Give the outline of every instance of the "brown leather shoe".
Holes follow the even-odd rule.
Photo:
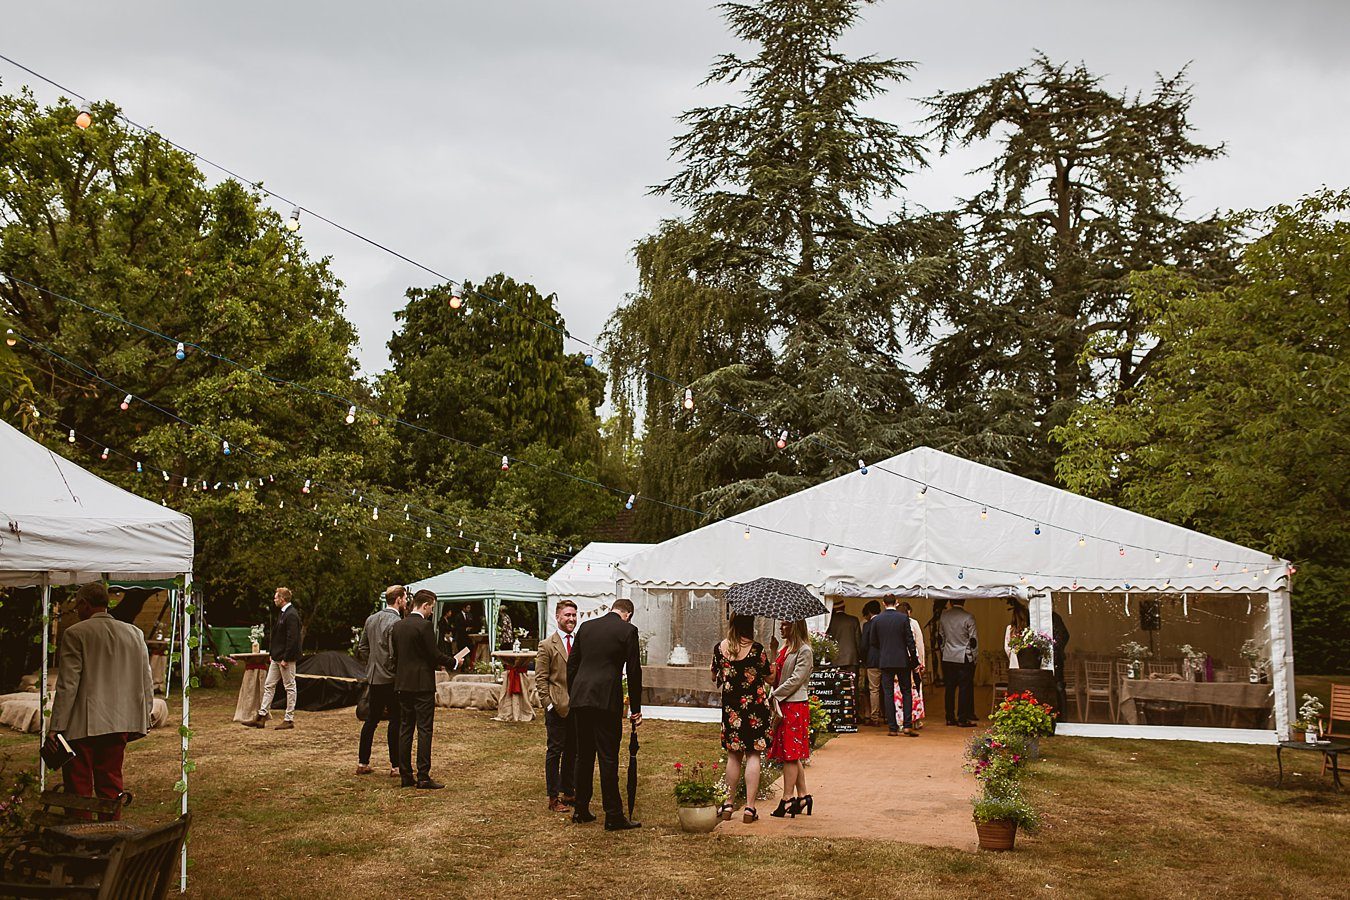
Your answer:
[[[906,728],[901,732],[906,736],[911,737],[918,737],[919,735],[918,730],[912,727]]]
[[[373,769],[370,765],[362,764],[358,764],[355,771],[355,775],[368,775],[373,774]]]
[[[399,768],[395,766],[391,766],[388,775],[390,777],[401,777],[401,772]]]
[[[295,726],[293,720],[284,720],[273,727],[277,730],[293,729]]]
[[[256,716],[251,720],[249,720],[242,723],[245,727],[257,728],[261,729],[266,727],[266,718],[262,716]]]
[[[548,802],[548,808],[550,812],[565,813],[571,811],[571,806],[556,797],[551,797]]]

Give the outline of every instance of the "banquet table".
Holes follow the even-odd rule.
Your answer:
[[[495,720],[506,722],[528,722],[533,720],[535,716],[533,708],[534,687],[528,669],[529,664],[538,657],[535,651],[515,651],[507,650],[495,652],[491,655],[506,667],[506,674]]]
[[[270,654],[264,651],[256,653],[241,653],[231,654],[231,658],[244,665],[245,669],[242,675],[235,713],[232,720],[241,724],[252,720],[257,716],[260,705],[267,671],[270,661]]]
[[[169,641],[160,639],[147,639],[146,644],[149,655],[151,668],[153,689],[158,693],[167,694],[167,689],[165,683],[167,668]]]
[[[1121,679],[1119,691],[1119,708],[1122,719],[1129,724],[1144,724],[1143,705],[1150,702],[1174,703],[1196,706],[1207,706],[1228,711],[1230,721],[1235,720],[1239,711],[1253,710],[1259,727],[1268,716],[1272,706],[1271,685],[1242,682],[1197,682],[1156,679]]]

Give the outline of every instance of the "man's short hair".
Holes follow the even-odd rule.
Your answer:
[[[949,601],[952,606],[959,608],[963,608],[965,603],[966,602],[964,598],[954,598]]]
[[[427,589],[417,590],[413,597],[413,605],[418,608],[430,604],[434,604],[437,600],[437,595],[433,592]]]
[[[881,605],[877,600],[873,599],[866,602],[862,610],[862,615],[879,615],[881,611]]]
[[[558,602],[556,606],[555,612],[555,616],[558,610],[569,607],[575,610],[578,609],[577,603],[569,599],[563,599]]]
[[[109,598],[105,585],[100,582],[92,582],[83,585],[78,589],[75,597],[76,601],[82,601],[91,607],[100,608],[108,608]]]
[[[886,595],[883,599],[884,604],[888,607],[892,607],[896,606],[897,602],[897,597],[894,595]]]
[[[630,600],[623,598],[619,598],[614,601],[612,605],[612,609],[617,612],[627,612],[630,616],[634,614],[635,610],[634,606]]]
[[[392,605],[397,602],[400,598],[406,596],[406,588],[402,585],[390,585],[385,592],[385,601],[388,605]]]
[[[292,591],[287,587],[277,587],[275,593],[279,593],[285,601],[290,601],[292,598]]]

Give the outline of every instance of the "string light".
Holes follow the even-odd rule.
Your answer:
[[[964,577],[964,569],[960,568],[958,572],[958,579],[963,581]]]
[[[1078,546],[1081,547],[1085,546],[1086,541],[1084,536],[1080,535],[1080,536],[1077,542]]]
[[[475,540],[473,551],[474,554],[478,554],[480,550],[480,542]]]
[[[345,420],[346,424],[350,425],[354,423],[356,415],[356,405],[350,405]]]
[[[186,356],[185,344],[181,341],[176,343],[175,354],[176,359],[180,361],[184,360]]]
[[[830,545],[826,544],[821,548],[820,555],[823,557],[827,556]]]
[[[170,477],[169,473],[165,470],[161,470],[161,472],[163,479],[166,483],[170,481]]]
[[[784,429],[781,433],[776,443],[777,448],[781,450],[786,448],[787,444],[788,432]]]
[[[586,367],[594,367],[594,358],[592,354],[588,353],[584,357],[583,362]]]
[[[427,525],[425,529],[425,536],[428,538],[432,537],[432,533],[430,525]]]
[[[378,507],[372,507],[372,520],[379,520],[379,512]]]
[[[1125,548],[1123,545],[1118,548],[1118,553],[1120,557],[1124,557],[1126,554]]]
[[[460,309],[463,303],[463,294],[461,285],[452,285],[451,292],[451,297],[449,301],[449,305],[452,309],[456,310]]]
[[[70,429],[68,435],[68,439],[69,443],[74,444],[76,441],[76,434],[74,429]]]
[[[132,399],[132,394],[127,394],[121,402],[120,405],[120,409],[124,411],[128,410]]]
[[[1154,556],[1154,560],[1155,564],[1160,563],[1161,559],[1160,553],[1155,552]]]
[[[743,536],[744,540],[750,540],[751,536],[751,531],[748,526],[744,528]]]
[[[1188,569],[1194,568],[1194,563],[1193,559],[1188,559],[1186,565]]]
[[[863,460],[859,458],[858,465],[860,474],[864,475],[868,474],[868,468]]]
[[[92,123],[92,115],[88,108],[88,104],[81,104],[77,111],[77,115],[75,119],[75,124],[82,130],[87,129]]]
[[[231,449],[228,440],[222,440],[222,449],[223,455],[227,456],[231,455]]]
[[[301,207],[295,206],[292,210],[290,216],[286,221],[284,225],[287,232],[294,233],[299,230],[300,224]]]
[[[136,463],[136,473],[143,473],[142,463],[138,460]]]
[[[899,560],[898,558],[892,560],[891,564],[891,568],[894,569],[898,568]]]
[[[691,410],[695,407],[692,389],[686,388],[684,393],[683,406],[686,410]]]
[[[5,342],[7,346],[14,347],[17,343],[18,338],[12,328],[6,330]]]
[[[928,488],[927,484],[923,484],[917,493],[917,497],[921,502],[925,498]]]
[[[501,471],[508,471],[510,466],[509,458],[503,454],[501,464]]]
[[[1041,535],[1041,528],[1038,522],[1034,528],[1034,535]]]
[[[987,507],[982,507],[980,515],[981,520],[987,520],[988,516],[988,511]]]
[[[625,504],[625,508],[629,510],[633,508],[636,498],[636,494],[630,494]]]
[[[105,447],[100,455],[101,459],[106,461],[109,456],[110,448]]]
[[[311,479],[306,479],[302,488],[302,493],[307,494],[311,492]]]

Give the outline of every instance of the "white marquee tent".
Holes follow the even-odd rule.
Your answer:
[[[192,519],[109,483],[27,437],[7,423],[0,420],[0,513],[5,521],[0,537],[0,586],[41,586],[43,607],[43,661],[40,679],[41,696],[47,697],[47,667],[51,586],[80,584],[109,578],[145,580],[184,577],[183,597],[190,596],[194,549]],[[182,641],[182,658],[187,660],[190,623],[186,603],[182,603],[178,631]],[[185,665],[182,704],[183,726],[190,724]],[[180,776],[186,786],[187,773],[181,770],[186,757],[187,737],[183,737]],[[186,852],[184,848],[181,888],[186,889]],[[184,814],[187,810],[188,796],[184,789],[181,802]],[[42,739],[47,735],[44,709]]]
[[[1234,607],[1264,594],[1273,685],[1275,729],[1149,728],[1148,736],[1267,742],[1288,731],[1293,692],[1288,563],[1266,554],[928,448],[919,448],[666,541],[616,562],[619,595],[636,600],[687,595],[690,608],[736,583],[768,575],[801,583],[824,595],[873,596],[891,592],[908,596],[1029,596],[1032,626],[1049,631],[1053,597],[1101,597],[1123,597],[1125,608],[1148,597],[1230,596]],[[1126,725],[1063,725],[1065,733],[1130,735]]]
[[[616,598],[616,564],[635,553],[656,545],[641,543],[591,542],[547,579],[547,634],[557,630],[553,615],[558,601],[565,598],[576,602],[581,620],[607,610]]]

